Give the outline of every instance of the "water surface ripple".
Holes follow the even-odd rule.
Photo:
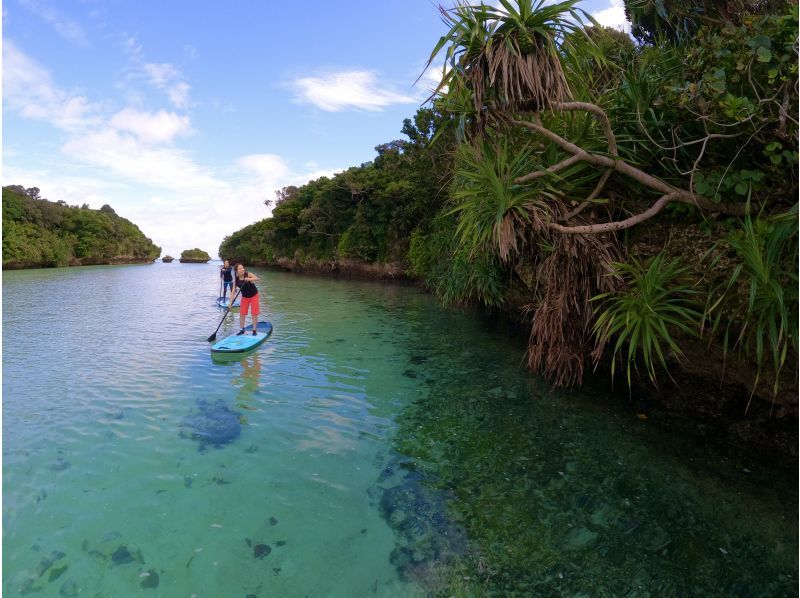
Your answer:
[[[258,270],[264,315],[274,323],[274,334],[258,351],[231,359],[212,359],[207,340],[225,314],[216,307],[217,264],[165,264],[3,272],[3,591],[9,594],[125,596],[154,587],[163,596],[293,596],[556,595],[797,595],[797,475],[748,456],[632,420],[625,409],[598,391],[555,393],[520,369],[521,343],[494,332],[488,320],[442,308],[430,297],[410,287],[314,279]],[[214,433],[231,433],[220,445],[197,436],[195,427],[209,412],[226,420]],[[217,338],[237,330],[238,312],[225,316]]]

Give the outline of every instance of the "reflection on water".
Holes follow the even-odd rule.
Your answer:
[[[263,316],[275,325],[272,337],[254,353],[212,358],[206,338],[223,319],[218,335],[235,332],[239,317],[216,309],[217,265],[161,265],[10,272],[3,273],[3,590],[9,594],[125,596],[150,588],[169,596],[203,596],[630,595],[796,595],[797,512],[796,473],[697,439],[661,432],[655,424],[632,419],[599,391],[555,393],[520,369],[521,342],[498,334],[480,317],[442,309],[429,297],[413,288],[259,273],[266,301]],[[100,277],[111,286],[101,293],[85,293]],[[46,298],[23,305],[9,299],[20,296]],[[45,325],[49,334],[30,334]]]

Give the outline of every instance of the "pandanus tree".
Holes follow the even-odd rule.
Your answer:
[[[597,176],[574,158],[560,159],[555,146],[545,147],[541,140],[520,141],[520,125],[543,127],[541,113],[578,109],[562,66],[561,53],[576,50],[583,14],[572,0],[553,5],[523,1],[515,5],[503,0],[500,7],[460,3],[451,9],[440,8],[441,15],[450,28],[434,48],[429,63],[444,49],[447,64],[436,92],[443,109],[453,112],[457,127],[466,142],[459,152],[450,212],[458,215],[457,234],[474,252],[494,250],[504,263],[533,261],[538,299],[527,308],[533,313],[528,359],[531,369],[544,372],[560,384],[579,383],[590,346],[592,315],[589,301],[596,292],[609,290],[614,280],[604,275],[616,252],[612,237],[552,235],[550,226],[566,216],[582,218],[568,202],[561,175],[571,174],[581,188]],[[601,173],[586,201],[590,202],[598,196],[608,175]],[[615,154],[614,139],[608,136],[609,153]]]
[[[714,200],[696,191],[694,174],[710,140],[735,137],[742,133],[710,130],[712,119],[691,115],[701,128],[699,138],[674,143],[673,154],[700,147],[692,166],[672,177],[657,176],[636,163],[636,147],[621,152],[609,114],[579,78],[566,73],[571,58],[582,54],[604,62],[583,23],[598,24],[576,6],[577,0],[548,4],[543,0],[499,0],[499,6],[462,3],[439,10],[449,29],[433,49],[428,66],[444,51],[444,74],[432,97],[442,110],[449,110],[467,148],[460,151],[451,197],[462,243],[477,251],[489,249],[517,270],[521,261],[534,264],[536,301],[529,306],[532,316],[528,366],[553,378],[557,384],[579,383],[589,354],[599,359],[605,337],[593,335],[594,318],[590,298],[614,291],[622,277],[610,276],[620,253],[615,233],[645,222],[676,201],[704,212],[743,216],[749,204]],[[629,197],[635,196],[636,201],[621,201],[618,194],[607,189],[610,180]],[[649,142],[639,133],[637,142],[644,153]]]

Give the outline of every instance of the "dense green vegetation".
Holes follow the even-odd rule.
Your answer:
[[[599,27],[570,0],[546,7],[542,2],[500,0],[502,8],[461,3],[441,13],[450,30],[433,47],[431,63],[443,57],[448,69],[435,95],[402,129],[408,139],[379,146],[372,162],[280,192],[271,216],[224,239],[219,255],[248,263],[353,259],[402,263],[409,275],[421,279],[445,301],[522,309],[531,320],[528,367],[563,385],[581,383],[585,369],[605,358],[621,363],[629,379],[639,373],[655,382],[689,342],[707,342],[725,351],[736,349],[760,377],[768,373],[774,392],[787,364],[797,363],[798,31],[797,5],[787,2],[678,4],[665,11],[659,2],[625,2],[636,42],[624,34]]]
[[[338,258],[354,258],[371,261],[403,261],[408,256],[410,235],[433,221],[447,195],[437,191],[445,185],[451,162],[448,139],[430,145],[432,135],[441,128],[442,115],[435,110],[426,108],[418,111],[413,121],[405,119],[402,131],[409,137],[408,141],[394,141],[376,147],[377,156],[373,161],[337,174],[331,178],[324,177],[299,187],[288,187],[279,192],[270,218],[251,225],[226,238],[220,249],[220,256],[247,263],[270,261],[281,256],[323,260]]]
[[[118,216],[110,206],[105,205],[98,210],[92,210],[86,205],[81,207],[69,206],[64,202],[52,202],[39,197],[39,189],[14,185],[3,187],[2,204],[3,269],[122,263],[153,262],[160,254],[160,249],[131,222]]]
[[[210,255],[206,252],[198,248],[183,250],[180,257],[180,262],[199,262],[206,263],[211,259]]]

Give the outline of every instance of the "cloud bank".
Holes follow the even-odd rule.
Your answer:
[[[223,236],[270,215],[263,201],[274,199],[275,191],[287,185],[300,185],[311,179],[334,173],[309,164],[296,170],[278,154],[250,154],[233,159],[229,164],[213,167],[198,162],[194,153],[175,145],[183,138],[194,133],[188,113],[162,109],[151,111],[134,105],[114,110],[108,103],[92,102],[83,94],[63,89],[56,84],[50,72],[19,49],[12,40],[3,40],[3,107],[27,118],[44,122],[64,132],[59,159],[54,157],[46,167],[21,169],[13,165],[14,150],[9,148],[3,171],[3,183],[40,187],[42,196],[76,205],[86,203],[96,209],[105,204],[112,205],[120,215],[132,221],[166,253],[177,255],[184,249],[199,246],[215,256]],[[127,41],[136,72],[144,74],[140,80],[153,87],[168,92],[175,107],[186,105],[189,86],[183,82],[179,71],[167,63],[146,63],[141,60],[141,49],[131,37]]]

